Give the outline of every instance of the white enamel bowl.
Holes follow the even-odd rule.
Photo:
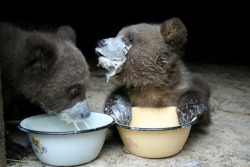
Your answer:
[[[72,166],[87,163],[95,159],[99,154],[102,148],[105,141],[106,136],[107,128],[111,126],[115,123],[114,119],[110,116],[102,113],[92,112],[89,117],[83,121],[90,127],[88,127],[83,123],[77,123],[78,128],[79,126],[80,131],[77,130],[73,123],[69,124],[62,120],[57,116],[45,114],[30,117],[25,119],[20,123],[19,128],[21,130],[27,132],[32,145],[34,151],[39,160],[45,163],[50,165],[61,166]]]

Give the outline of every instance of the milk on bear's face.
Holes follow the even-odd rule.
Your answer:
[[[132,45],[132,43],[125,43],[123,40],[124,36],[122,35],[121,35],[114,38],[103,39],[103,40],[98,41],[98,47],[95,49],[97,54],[99,55],[98,61],[101,66],[109,71],[106,75],[107,77],[107,83],[109,80],[109,78],[113,76],[121,70],[122,66],[122,65],[126,60],[126,55]]]
[[[82,53],[75,45],[75,31],[69,26],[61,26],[56,33],[33,31],[24,31],[7,24],[8,25],[4,25],[0,25],[0,45],[1,43],[0,52],[0,63],[3,79],[7,85],[11,85],[15,89],[14,91],[24,96],[28,99],[40,105],[46,112],[57,114],[67,121],[72,120],[76,121],[88,117],[90,113],[86,99],[85,93],[88,82],[89,73],[87,63]]]

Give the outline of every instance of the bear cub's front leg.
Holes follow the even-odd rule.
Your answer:
[[[192,119],[196,117],[201,121],[208,122],[206,123],[210,122],[209,109],[209,107],[206,101],[205,101],[201,98],[193,98],[193,94],[197,94],[197,92],[186,92],[181,98],[177,108],[177,111],[179,122],[181,125],[189,122],[193,120]]]
[[[197,75],[193,74],[192,73],[191,85],[189,89],[181,95],[181,96],[178,101],[177,108],[177,112],[180,124],[185,124],[191,121],[192,121],[193,118],[197,117],[199,120],[199,122],[203,122],[203,124],[211,123],[210,122],[209,106],[209,102],[210,92],[209,87],[205,80],[201,77]]]
[[[107,100],[105,104],[104,113],[113,116],[116,120],[116,121],[122,124],[127,125],[131,122],[131,116],[132,118],[131,111],[131,104],[126,95],[122,93],[117,93],[117,89],[115,92],[111,94],[111,95]]]
[[[198,97],[199,92],[191,91],[187,91],[189,92],[184,93],[179,100],[179,102],[177,108],[177,112],[180,125],[182,125],[192,121],[192,119],[196,117],[201,121],[204,123],[209,123],[210,121],[209,109],[208,102],[202,98]],[[110,96],[107,101],[105,105],[104,113],[113,116],[116,120],[118,122],[125,125],[129,125],[131,121],[132,117],[131,110],[131,105],[127,98],[121,95],[117,94]]]
[[[177,112],[180,125],[186,124],[196,117],[204,124],[210,123],[209,104],[210,91],[208,85],[204,79],[198,75],[194,74],[190,74],[191,79],[189,87],[179,98],[177,104]],[[104,112],[105,113],[114,117],[120,123],[126,125],[130,123],[132,118],[131,111],[132,104],[131,103],[124,87],[120,87],[112,93],[110,97],[106,101]],[[157,105],[153,107],[158,107]],[[167,96],[164,98],[168,98]],[[145,103],[145,107],[147,107]]]

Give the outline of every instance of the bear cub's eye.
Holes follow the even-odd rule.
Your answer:
[[[134,41],[133,37],[128,37],[129,42],[132,43]]]
[[[74,98],[80,95],[81,92],[79,88],[73,88],[70,90],[70,94],[72,98]]]

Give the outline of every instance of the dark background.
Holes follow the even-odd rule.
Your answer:
[[[248,60],[250,44],[250,0],[226,1],[213,0],[193,1],[166,0],[132,1],[85,0],[77,3],[71,1],[47,3],[44,1],[34,1],[26,4],[13,2],[10,4],[5,3],[0,5],[0,21],[5,21],[17,25],[32,29],[33,28],[50,26],[55,27],[66,24],[71,26],[75,29],[77,36],[77,45],[83,53],[91,66],[96,66],[97,60],[94,49],[98,40],[110,37],[115,36],[120,29],[125,26],[144,22],[151,23],[160,23],[172,17],[179,17],[187,27],[188,31],[188,43],[186,47],[186,55],[183,59],[188,62],[213,63],[222,64],[250,64]]]

